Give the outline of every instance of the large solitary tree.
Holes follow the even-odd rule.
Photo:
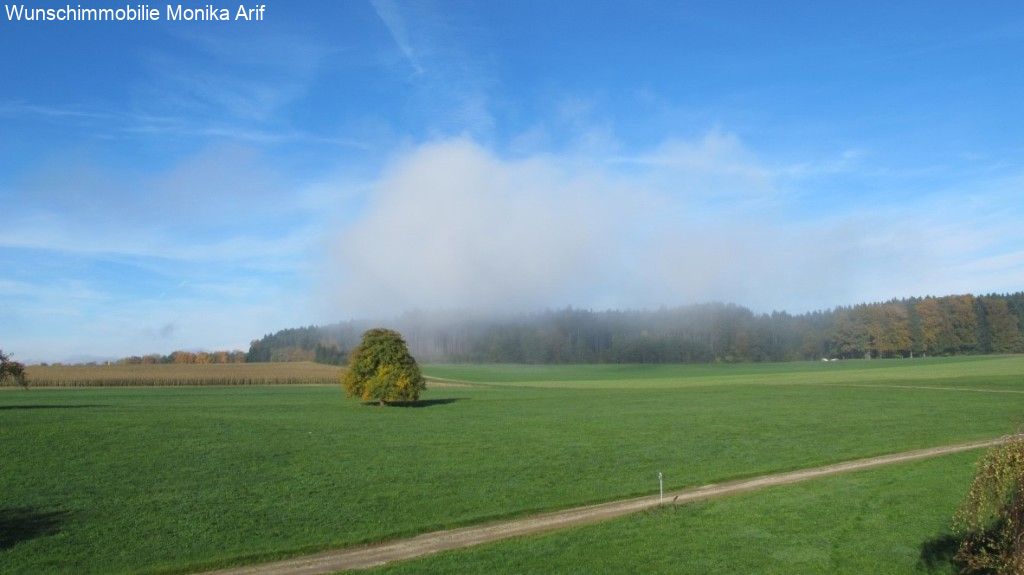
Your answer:
[[[402,336],[396,331],[379,328],[367,331],[363,334],[361,342],[350,354],[348,368],[342,377],[342,383],[348,395],[368,401],[375,401],[382,406],[391,401],[416,401],[425,387],[425,381],[415,360],[411,355]]]
[[[25,375],[23,364],[10,360],[9,356],[5,354],[0,349],[0,384],[9,379],[11,379],[20,386],[27,388],[27,379]]]

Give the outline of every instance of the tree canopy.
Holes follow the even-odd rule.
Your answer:
[[[27,379],[24,370],[23,364],[10,360],[9,356],[5,354],[0,349],[0,384],[10,379],[22,387],[27,387]]]
[[[410,353],[404,340],[398,332],[387,329],[377,328],[366,331],[363,335],[361,342],[349,355],[348,369],[342,377],[342,383],[348,395],[368,401],[375,401],[382,405],[390,401],[416,401],[425,387],[425,381],[415,360]]]

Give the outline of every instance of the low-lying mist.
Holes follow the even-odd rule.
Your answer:
[[[653,308],[705,301],[733,301],[763,312],[779,309],[795,312],[906,295],[1008,289],[1006,270],[961,274],[961,261],[981,246],[973,229],[958,223],[959,214],[937,199],[917,204],[912,212],[857,205],[813,206],[811,183],[793,175],[798,169],[766,167],[732,135],[713,132],[694,142],[671,141],[644,155],[593,157],[582,153],[538,154],[505,158],[466,138],[427,143],[398,156],[360,199],[360,209],[333,241],[321,294],[327,318],[391,317],[409,310],[456,310],[479,314],[501,314],[571,306],[602,309]]]

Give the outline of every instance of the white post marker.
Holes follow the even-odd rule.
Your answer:
[[[659,504],[664,502],[663,501],[663,476],[662,472],[659,471],[658,475],[659,481]]]

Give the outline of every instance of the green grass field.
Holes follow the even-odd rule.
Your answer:
[[[863,360],[828,362],[815,362],[719,364],[579,365],[433,365],[426,371],[429,375],[452,380],[488,384],[536,387],[599,388],[673,388],[723,385],[728,384],[843,385],[884,384],[966,386],[983,388],[1004,387],[1024,392],[1024,362],[1020,356],[977,356],[904,360]]]
[[[977,453],[968,453],[828,478],[683,506],[664,508],[573,530],[494,543],[470,549],[445,553],[370,571],[381,574],[605,573],[724,574],[921,574],[954,573],[949,560],[957,545],[949,529],[950,518],[969,486]]]
[[[1024,356],[954,360],[891,361],[720,366],[604,366],[537,368],[500,366],[434,366],[425,371],[440,377],[501,384],[429,389],[423,407],[377,408],[346,399],[338,387],[222,387],[0,391],[0,573],[176,572],[255,561],[655,491],[657,471],[663,471],[668,489],[993,436],[1015,431],[1024,420]],[[934,502],[938,514],[948,516],[950,496]],[[923,524],[907,524],[904,535],[914,539]],[[812,508],[801,522],[818,521]]]

